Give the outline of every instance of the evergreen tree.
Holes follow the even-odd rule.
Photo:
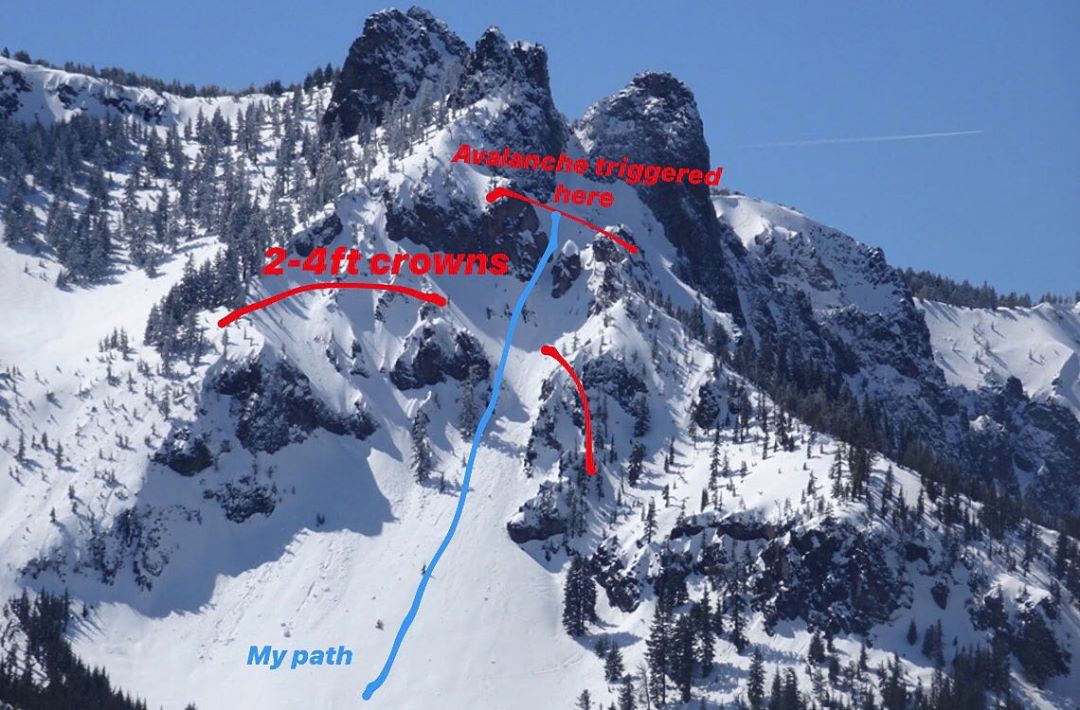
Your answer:
[[[25,189],[20,182],[12,186],[7,205],[3,212],[4,239],[7,244],[14,245],[27,244],[33,239],[35,219],[32,211],[26,201]]]
[[[788,419],[783,410],[778,410],[776,417],[776,430],[775,432],[777,449],[782,449],[788,451],[794,450],[794,440],[790,433]]]
[[[434,467],[434,456],[427,435],[427,425],[429,420],[426,414],[420,408],[412,419],[410,434],[412,445],[412,466],[417,482],[424,483],[429,479]]]
[[[633,688],[631,678],[628,674],[624,679],[624,681],[620,688],[618,696],[618,710],[636,710]]]
[[[75,226],[75,217],[69,205],[59,197],[55,197],[50,205],[45,227],[45,241],[56,251],[58,256],[63,252],[67,252],[67,246]]]
[[[168,189],[162,189],[156,208],[151,219],[155,239],[158,244],[172,248],[176,246],[176,233],[175,224],[172,218],[169,202]]]
[[[820,630],[815,630],[812,636],[808,651],[808,661],[813,664],[818,664],[823,663],[826,659],[826,653]]]
[[[907,704],[907,687],[904,672],[898,657],[894,652],[892,660],[887,670],[886,678],[882,688],[882,702],[884,710],[904,710]]]
[[[849,467],[851,476],[850,491],[853,498],[859,498],[866,493],[866,489],[874,459],[874,455],[868,448],[853,446],[849,450]]]
[[[768,694],[768,699],[767,706],[768,710],[782,710],[783,696],[783,685],[779,666],[774,671],[770,685],[770,690]]]
[[[635,441],[632,447],[628,463],[627,476],[628,481],[631,486],[636,486],[643,472],[643,462],[645,455],[645,448],[639,441]]]
[[[1068,567],[1070,556],[1070,547],[1068,537],[1065,533],[1058,533],[1056,538],[1054,558],[1054,573],[1060,580],[1065,580],[1067,575]]]
[[[623,656],[620,648],[616,645],[612,644],[605,657],[605,677],[608,683],[615,683],[622,679],[624,672]]]
[[[481,380],[479,367],[473,364],[469,369],[468,373],[462,384],[460,397],[461,401],[458,419],[458,426],[464,437],[471,438],[475,433],[479,418],[475,398],[475,386]]]
[[[167,168],[165,158],[165,148],[156,130],[151,129],[147,137],[147,141],[144,156],[144,163],[150,175],[155,178],[162,178],[166,176],[167,172]]]
[[[831,494],[833,498],[840,499],[844,497],[843,476],[843,445],[838,443],[833,464],[830,468],[830,478],[832,482]]]
[[[715,638],[713,614],[709,595],[707,590],[699,603],[695,603],[691,609],[691,617],[694,622],[697,635],[697,660],[700,665],[702,674],[707,675],[712,671],[715,657]]]
[[[31,710],[46,710],[52,708],[93,708],[97,710],[146,710],[146,704],[114,688],[103,670],[88,667],[74,654],[67,638],[71,620],[70,599],[67,594],[56,596],[43,592],[31,601],[25,591],[21,597],[12,598],[5,607],[6,633],[17,641],[10,645],[5,658],[0,661],[0,705]],[[16,645],[20,635],[27,639],[20,662]]]
[[[743,601],[741,595],[736,591],[731,598],[732,605],[731,617],[732,623],[732,627],[728,638],[740,654],[744,651],[748,641],[744,632],[744,624],[742,616]]]
[[[1034,523],[1030,520],[1026,520],[1021,530],[1021,539],[1023,543],[1022,568],[1025,573],[1030,572],[1030,565],[1037,555],[1039,544],[1038,534],[1037,534]]]
[[[765,673],[763,659],[760,649],[755,647],[753,653],[749,670],[747,685],[747,696],[750,710],[763,710],[765,706]]]
[[[835,684],[839,678],[840,672],[840,665],[839,658],[834,654],[830,654],[828,662],[828,677],[831,683]]]
[[[154,260],[148,223],[149,219],[144,209],[136,208],[129,216],[125,218],[122,226],[128,242],[128,251],[131,262],[137,266],[146,267],[148,272],[152,272]]]
[[[710,467],[709,486],[710,490],[715,490],[718,484],[718,480],[721,470],[721,465],[719,441],[719,426],[714,430],[714,435],[710,457]]]
[[[671,655],[669,659],[670,672],[683,703],[689,702],[696,659],[694,645],[695,631],[693,622],[688,615],[680,615],[677,619],[673,628],[671,644]]]
[[[912,619],[909,624],[908,631],[907,629],[906,639],[909,645],[914,646],[918,639],[918,634],[916,625],[914,620]]]
[[[1014,649],[1017,658],[1029,679],[1041,688],[1049,678],[1069,672],[1066,654],[1061,650],[1053,633],[1046,623],[1042,613],[1038,608],[1024,610],[1019,616],[1019,628]]]
[[[650,499],[649,502],[645,519],[645,538],[646,544],[651,544],[653,536],[655,533],[657,527],[655,505],[654,499]]]
[[[583,635],[586,630],[586,623],[596,620],[595,609],[596,596],[595,585],[584,561],[578,556],[573,556],[564,587],[564,599],[563,624],[568,634],[575,637]]]
[[[654,615],[647,644],[647,658],[649,677],[649,689],[652,701],[662,707],[667,701],[667,670],[670,660],[672,627],[671,610],[661,603],[657,603],[654,609]]]
[[[927,627],[924,633],[921,648],[923,655],[935,662],[935,667],[940,668],[944,666],[943,644],[941,623],[939,619],[935,624]]]
[[[803,706],[797,678],[794,669],[788,668],[785,673],[783,686],[780,697],[780,710],[802,710]]]

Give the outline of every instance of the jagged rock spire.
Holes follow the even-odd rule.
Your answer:
[[[465,62],[469,52],[467,45],[444,23],[425,10],[415,7],[404,13],[395,9],[382,10],[371,15],[366,21],[361,35],[353,42],[334,88],[330,104],[322,118],[326,125],[339,121],[343,135],[354,135],[362,123],[380,124],[391,104],[400,96],[410,99],[414,98],[425,80],[434,84],[439,82],[451,64]]]

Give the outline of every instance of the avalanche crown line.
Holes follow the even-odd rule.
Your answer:
[[[316,290],[345,289],[380,290],[402,293],[416,299],[444,308],[448,302],[444,295],[431,292],[426,292],[400,285],[357,282],[317,282],[296,287],[241,307],[229,313],[218,321],[218,326],[224,328],[247,314],[261,309],[299,293]]]
[[[487,202],[491,203],[504,197],[510,197],[564,216],[571,220],[583,225],[611,239],[632,254],[636,254],[639,250],[636,246],[615,234],[599,227],[583,219],[564,211],[533,199],[504,187],[497,187],[488,193],[486,197]]]

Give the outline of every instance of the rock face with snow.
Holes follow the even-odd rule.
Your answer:
[[[592,159],[599,157],[615,161],[630,156],[633,162],[711,170],[709,150],[704,138],[703,126],[693,94],[682,82],[667,73],[644,73],[635,76],[623,90],[594,104],[576,126],[576,134]],[[730,233],[719,224],[710,203],[708,187],[703,185],[657,183],[651,187],[638,183],[637,191],[662,225],[668,239],[679,249],[682,269],[688,280],[713,299],[719,309],[736,314],[741,313],[729,258],[741,256],[741,249]],[[736,254],[728,255],[722,246],[724,242]]]
[[[213,462],[213,456],[207,445],[204,437],[193,435],[188,427],[181,427],[171,431],[159,450],[153,456],[153,461],[164,464],[181,475],[192,475],[208,468]]]
[[[471,377],[478,381],[486,380],[489,374],[490,366],[480,345],[474,337],[465,332],[452,332],[447,323],[440,319],[432,323],[425,323],[407,340],[404,352],[396,361],[389,375],[391,382],[401,390],[417,389],[437,384],[444,381],[449,377],[461,381]]]
[[[992,700],[1011,694],[1036,707],[1064,706],[1080,688],[1072,629],[1080,627],[1080,553],[1066,526],[1080,490],[1080,423],[1066,407],[1076,403],[1074,309],[974,313],[914,300],[881,251],[779,205],[693,185],[625,186],[581,176],[582,186],[620,191],[614,208],[586,215],[638,244],[637,255],[564,219],[557,253],[530,295],[507,357],[503,387],[465,491],[461,473],[517,298],[552,233],[547,214],[512,199],[486,203],[488,190],[506,183],[542,201],[551,192],[553,176],[449,163],[459,144],[714,168],[692,93],[670,74],[645,73],[568,125],[551,100],[545,49],[486,30],[471,49],[425,10],[376,12],[352,47],[337,84],[291,95],[188,100],[131,88],[123,93],[162,113],[88,100],[111,87],[87,77],[0,59],[0,134],[19,146],[27,125],[121,115],[138,122],[124,143],[109,135],[110,178],[66,191],[74,211],[91,211],[83,195],[107,191],[106,226],[118,224],[109,277],[65,288],[53,240],[48,161],[25,184],[36,236],[15,248],[0,244],[0,302],[37,317],[0,338],[0,442],[0,592],[67,589],[88,607],[75,650],[156,707],[346,707],[380,668],[396,628],[466,492],[458,526],[378,702],[400,707],[568,707],[588,688],[596,705],[614,704],[624,682],[608,682],[594,646],[615,644],[635,695],[649,682],[651,706],[672,705],[676,686],[709,706],[743,701],[753,647],[799,682],[804,704],[882,702],[882,665],[895,662],[910,691],[936,683],[935,665],[962,676],[952,657],[967,648],[993,649]],[[397,274],[387,280],[446,295],[448,307],[421,306],[399,294],[317,290],[248,314],[225,330],[215,324],[230,307],[326,278],[301,269],[262,275],[257,259],[270,241],[306,258],[316,249],[507,253],[513,270],[506,277]],[[295,647],[350,646],[356,658],[348,674],[259,675],[242,661],[253,643]],[[134,262],[127,225],[157,209],[163,195],[191,229],[149,265]],[[585,475],[582,401],[564,372],[537,351],[555,344],[580,374],[589,397],[598,474]],[[598,597],[578,639],[558,627],[572,608],[568,569]],[[405,137],[386,118],[405,105],[437,118]],[[161,140],[166,169],[153,172],[148,131]],[[151,319],[171,337],[136,343]],[[354,138],[338,143],[322,127],[337,123]],[[674,649],[667,661],[641,675],[660,648]],[[13,181],[0,171],[0,199],[8,201]],[[172,126],[206,124],[188,139]]]
[[[58,121],[67,121],[77,116],[106,117],[132,117],[150,125],[171,126],[193,119],[201,112],[208,120],[216,111],[228,116],[234,116],[238,105],[231,96],[187,98],[149,88],[123,85],[113,81],[0,57],[0,119],[11,119],[48,126]]]
[[[405,15],[394,10],[372,15],[350,53],[323,122],[341,121],[347,134],[354,133],[360,122],[378,123],[387,105],[386,93],[415,102],[418,92],[448,91],[442,99],[448,111],[468,112],[471,117],[460,140],[477,148],[499,149],[511,145],[515,151],[557,155],[564,147],[569,133],[550,94],[546,51],[540,45],[508,41],[498,28],[488,28],[470,51],[439,22],[415,8]],[[533,210],[513,200],[491,205],[473,200],[472,186],[462,182],[458,173],[428,162],[425,181],[406,180],[386,187],[380,194],[386,214],[386,232],[395,242],[406,238],[434,250],[509,254],[515,276],[527,280],[548,238]],[[482,174],[502,176],[513,188],[532,194],[553,191],[553,174],[483,167]],[[382,86],[384,74],[405,85],[377,88],[368,85],[374,82]]]
[[[348,415],[335,414],[319,399],[313,395],[308,377],[286,362],[278,362],[268,366],[253,360],[222,372],[211,385],[215,391],[232,399],[231,408],[237,422],[236,437],[245,448],[253,452],[274,453],[289,444],[301,441],[317,427],[339,435],[350,435],[362,440],[374,433],[375,425],[370,416],[360,410]]]
[[[449,97],[449,106],[461,109],[482,103],[488,115],[478,125],[484,145],[497,151],[500,146],[511,146],[516,152],[557,155],[564,149],[568,131],[551,98],[546,51],[542,46],[525,42],[509,42],[498,28],[487,29],[476,43],[462,74],[458,87]],[[540,195],[552,192],[556,183],[553,173],[513,171],[501,172],[510,179],[515,187]]]
[[[747,322],[767,344],[776,360],[823,376],[826,387],[847,386],[860,401],[875,403],[879,447],[897,457],[925,455],[914,450],[932,451],[935,459],[973,471],[1007,471],[1004,480],[1033,477],[1037,484],[1031,490],[1052,515],[1071,515],[1080,481],[1074,461],[1080,430],[1050,403],[1033,407],[1022,392],[1010,399],[1001,386],[984,388],[976,394],[949,384],[938,362],[924,316],[896,271],[887,264],[881,251],[861,244],[845,234],[815,222],[793,210],[741,196],[717,194],[713,200],[718,213],[747,246],[748,270],[739,272],[741,301],[747,305]],[[972,424],[980,420],[992,423],[1005,439],[1003,446],[987,451],[982,428]],[[770,290],[764,294],[760,278],[745,278],[763,273]],[[1017,479],[1006,484],[1017,491]]]
[[[383,193],[382,200],[386,215],[385,226],[387,236],[394,241],[410,240],[433,251],[455,251],[487,254],[506,253],[510,258],[512,273],[524,282],[531,274],[547,240],[547,231],[541,225],[535,211],[516,201],[504,201],[494,204],[477,205],[467,194],[463,185],[448,177],[434,184],[416,185],[405,183]]]
[[[120,86],[108,82],[31,65],[18,65],[12,62],[0,72],[0,117],[36,118],[52,121],[57,111],[64,115],[75,115],[86,112],[99,115],[113,111],[121,115],[132,115],[148,122],[160,124],[170,117],[169,104],[166,98],[152,91]],[[49,77],[50,81],[41,83],[42,77]]]
[[[769,542],[761,552],[764,567],[752,581],[755,597],[761,600],[766,625],[803,618],[829,633],[848,631],[866,632],[876,624],[885,623],[900,606],[903,593],[896,555],[881,555],[882,549],[892,549],[880,531],[869,535],[846,522],[837,527],[830,520],[817,529],[795,529]]]
[[[323,119],[325,125],[339,124],[344,135],[354,135],[363,123],[375,127],[381,124],[390,105],[400,99],[411,102],[424,87],[431,89],[453,70],[454,64],[463,62],[468,52],[467,45],[443,23],[422,8],[414,7],[407,12],[391,9],[378,12],[368,18],[361,34],[350,48]]]

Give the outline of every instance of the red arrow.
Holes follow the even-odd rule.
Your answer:
[[[564,368],[573,381],[578,391],[582,404],[584,412],[585,444],[585,462],[586,472],[591,476],[596,475],[596,468],[593,451],[591,415],[586,392],[580,379],[572,367],[557,349],[550,345],[542,345],[541,353],[554,359]]]
[[[233,311],[219,320],[218,325],[223,328],[245,315],[302,292],[315,290],[338,289],[349,289],[382,290],[402,293],[414,298],[442,307],[447,305],[447,299],[440,294],[421,291],[407,287],[393,284],[381,284],[350,282],[323,282],[302,285],[283,292],[244,306]]]
[[[497,187],[487,194],[486,199],[490,204],[499,198],[510,197],[553,212],[557,212],[569,219],[585,226],[613,240],[632,254],[636,254],[639,250],[635,245],[614,234],[591,223],[557,208],[540,202],[504,187]]]

